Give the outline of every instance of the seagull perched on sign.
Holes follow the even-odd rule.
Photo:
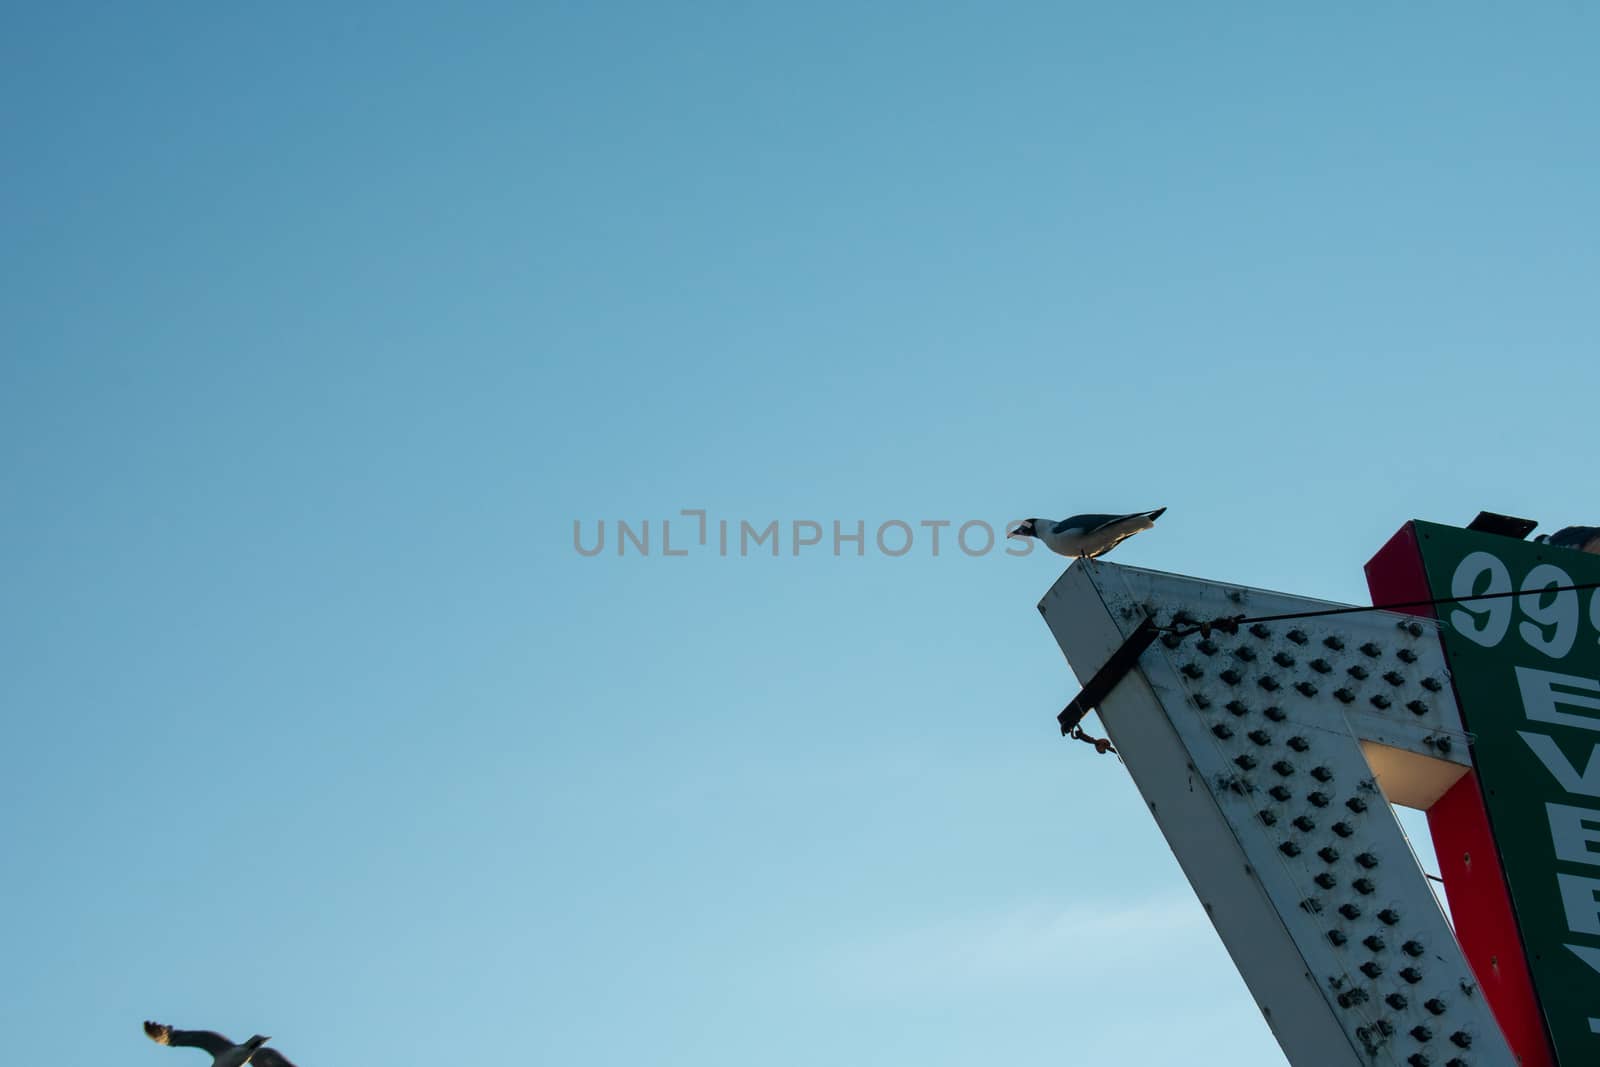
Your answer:
[[[1569,526],[1550,535],[1541,535],[1534,539],[1537,543],[1548,544],[1554,547],[1568,548],[1592,554],[1600,554],[1600,527],[1588,526]]]
[[[1076,515],[1057,522],[1035,518],[1026,519],[1009,532],[1008,536],[1037,537],[1052,551],[1062,556],[1094,558],[1105,554],[1132,535],[1150,528],[1167,508],[1163,507],[1155,510],[1121,515],[1105,514]]]
[[[143,1025],[145,1033],[158,1044],[180,1047],[195,1047],[205,1050],[213,1056],[213,1067],[244,1067],[247,1063],[255,1067],[295,1067],[292,1063],[274,1049],[263,1047],[270,1038],[257,1034],[241,1045],[236,1045],[223,1035],[210,1031],[188,1031],[175,1029],[167,1025],[146,1021]]]

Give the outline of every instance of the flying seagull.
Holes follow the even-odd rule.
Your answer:
[[[241,1045],[236,1045],[229,1039],[213,1031],[188,1031],[175,1029],[167,1025],[146,1021],[143,1025],[145,1033],[158,1044],[180,1047],[195,1047],[205,1050],[213,1056],[213,1067],[243,1067],[247,1064],[257,1067],[295,1067],[290,1061],[275,1050],[263,1047],[270,1038],[257,1034]]]
[[[1052,551],[1062,556],[1094,558],[1103,555],[1132,535],[1150,528],[1167,508],[1163,507],[1155,510],[1121,515],[1105,514],[1090,514],[1078,515],[1056,522],[1035,518],[1025,520],[1012,530],[1007,536],[1037,537]]]
[[[1550,535],[1541,535],[1533,540],[1539,543],[1553,546],[1573,549],[1592,554],[1600,554],[1600,527],[1588,526],[1569,526]]]

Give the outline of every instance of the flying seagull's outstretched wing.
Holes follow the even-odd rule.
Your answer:
[[[233,1042],[213,1031],[188,1031],[175,1029],[168,1025],[145,1021],[143,1027],[147,1036],[157,1043],[177,1047],[198,1047],[210,1053],[213,1058],[234,1047]]]
[[[262,1047],[256,1051],[250,1062],[251,1067],[296,1067],[288,1059],[274,1049],[267,1047]]]

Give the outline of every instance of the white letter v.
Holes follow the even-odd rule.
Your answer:
[[[1600,751],[1600,744],[1594,744],[1584,770],[1580,773],[1567,758],[1551,736],[1518,730],[1519,735],[1529,746],[1544,765],[1566,791],[1600,798],[1600,760],[1595,757]]]

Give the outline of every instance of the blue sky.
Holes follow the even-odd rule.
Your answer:
[[[1169,506],[1160,526],[1119,549],[1117,561],[1338,599],[1363,599],[1362,562],[1407,518],[1465,522],[1484,507],[1562,524],[1595,520],[1598,16],[1578,5],[1418,5],[1304,13],[1261,5],[881,5],[276,5],[67,5],[13,12],[0,46],[6,196],[0,199],[0,449],[4,745],[0,1018],[16,1062],[193,1062],[143,1041],[140,1019],[268,1034],[303,1067],[520,1060],[556,1064],[1280,1064],[1278,1050],[1118,764],[1053,735],[1074,681],[1033,606],[1062,568],[1054,558],[907,554],[580,558],[572,522],[660,520],[692,507],[732,520],[960,521]]]

